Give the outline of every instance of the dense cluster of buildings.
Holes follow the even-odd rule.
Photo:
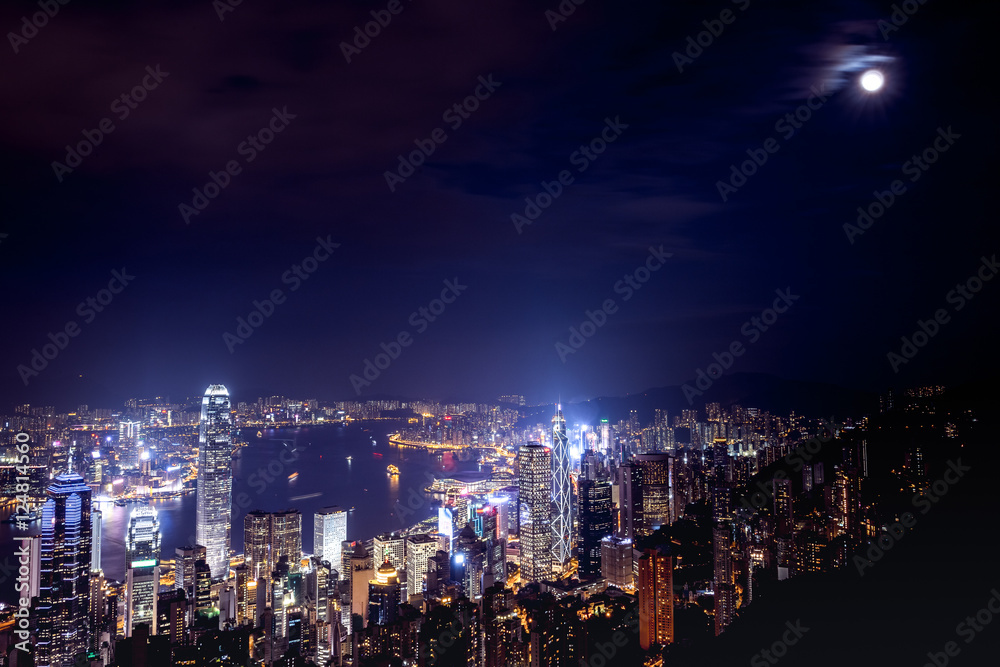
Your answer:
[[[70,451],[60,458],[51,436],[39,436],[38,421],[12,424],[55,471],[40,500],[41,534],[24,540],[29,557],[30,659],[38,667],[231,664],[302,665],[460,664],[478,667],[574,665],[598,655],[596,646],[618,633],[629,640],[615,650],[655,666],[674,645],[725,631],[762,590],[787,578],[848,567],[854,554],[882,534],[890,520],[865,492],[868,468],[865,424],[836,424],[709,403],[704,412],[685,410],[670,423],[666,411],[656,410],[651,424],[641,425],[635,412],[620,422],[568,426],[559,406],[549,424],[521,427],[504,415],[504,436],[488,430],[507,409],[420,404],[418,410],[443,409],[443,414],[418,413],[424,428],[465,407],[452,421],[511,455],[514,474],[478,484],[446,479],[437,515],[405,530],[349,541],[347,510],[332,505],[305,517],[296,509],[247,512],[238,526],[232,523],[232,456],[237,418],[266,420],[279,407],[281,421],[315,416],[319,406],[282,399],[278,407],[263,399],[234,412],[226,387],[212,384],[201,399],[196,451],[196,544],[173,546],[173,560],[163,559],[157,510],[135,506],[127,522],[125,582],[107,581],[101,568],[101,513],[93,501],[107,484]],[[141,423],[123,419],[114,446],[115,475],[160,458],[164,440],[148,447],[148,413]],[[920,449],[908,452],[901,473],[910,486],[921,484]],[[30,664],[9,635],[8,665]],[[87,430],[71,447],[85,448],[103,441]],[[243,533],[244,554],[232,552],[232,533]],[[313,553],[303,551],[303,531],[313,531]],[[152,412],[173,421],[174,410],[157,405]],[[59,419],[37,414],[56,432]],[[415,407],[387,403],[386,412]],[[103,442],[91,459],[104,459]]]

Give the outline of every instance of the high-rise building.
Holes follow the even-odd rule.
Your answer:
[[[642,477],[643,515],[644,530],[650,533],[663,525],[669,525],[671,511],[670,502],[670,456],[666,453],[648,453],[636,455],[635,460],[642,469],[643,473]]]
[[[171,645],[180,645],[184,643],[185,630],[188,607],[188,600],[183,590],[178,589],[158,594],[157,611],[157,629],[156,634],[167,636]]]
[[[159,579],[160,537],[159,523],[156,510],[150,506],[136,508],[131,512],[126,540],[126,584],[125,631],[126,637],[131,637],[137,624],[145,624],[150,626],[150,636],[156,633]]]
[[[607,457],[611,456],[610,424],[607,419],[602,419],[600,422],[600,440],[599,451]]]
[[[618,479],[620,504],[619,533],[622,537],[634,540],[638,537],[645,534],[644,526],[643,471],[641,466],[635,461],[630,461],[618,468]]]
[[[633,544],[632,539],[609,536],[603,539],[601,543],[601,574],[607,580],[608,584],[624,590],[634,588],[635,582],[633,564]]]
[[[524,509],[520,524],[519,542],[520,554],[520,579],[526,583],[537,582],[552,578],[552,533],[551,529],[552,501],[551,449],[536,442],[521,446],[518,451],[519,493],[520,503]]]
[[[322,560],[328,561],[334,569],[340,571],[342,558],[342,542],[347,540],[348,511],[336,506],[328,506],[321,509],[314,514],[314,556]]]
[[[89,650],[88,617],[90,609],[90,574],[92,551],[91,490],[80,475],[70,471],[56,477],[46,491],[47,498],[42,509],[42,535],[40,545],[40,579],[38,609],[38,639],[36,645],[35,664],[40,667],[74,667],[76,655]]]
[[[582,577],[597,577],[601,575],[601,550],[602,540],[613,533],[612,506],[612,488],[610,482],[585,479],[579,482],[579,507],[580,537],[577,548],[578,571]]]
[[[789,478],[773,478],[774,495],[773,499],[776,535],[785,538],[791,537],[794,529],[794,521],[792,491],[792,484]]]
[[[375,563],[387,561],[399,572],[406,570],[405,547],[405,538],[399,533],[388,533],[376,536],[373,540],[373,559]]]
[[[375,573],[375,578],[368,581],[368,598],[367,623],[385,626],[392,624],[398,617],[401,587],[398,580],[398,571],[386,560]]]
[[[413,596],[423,594],[426,575],[428,570],[428,561],[436,555],[437,548],[437,540],[426,534],[419,534],[406,537],[406,571],[407,601]]]
[[[730,522],[722,522],[713,529],[714,590],[715,620],[715,634],[719,635],[733,622],[735,614],[735,593],[733,561],[731,552],[732,528]]]
[[[551,523],[552,537],[552,553],[556,564],[562,566],[571,558],[573,543],[572,534],[573,528],[572,505],[572,481],[570,477],[571,464],[566,425],[560,406],[552,420],[552,454],[551,461],[553,514]]]
[[[175,589],[184,590],[186,599],[193,600],[195,596],[196,570],[195,565],[198,560],[204,561],[206,557],[206,548],[201,545],[189,545],[175,548]]]
[[[301,535],[301,513],[295,508],[276,512],[266,512],[259,510],[248,512],[244,519],[244,540],[245,562],[250,568],[249,579],[270,578],[282,556],[286,556],[290,563],[300,560],[302,556]]]
[[[664,548],[646,549],[638,562],[638,576],[637,591],[639,606],[639,623],[640,646],[647,651],[653,644],[666,645],[673,642],[674,634],[674,620],[672,578],[673,564],[672,557]]]
[[[91,530],[92,538],[92,546],[91,563],[90,567],[92,572],[98,572],[102,570],[101,558],[102,554],[102,512],[95,508],[91,510],[91,518],[92,526]]]
[[[206,547],[206,561],[215,580],[228,578],[229,567],[230,527],[232,509],[232,425],[229,392],[224,385],[210,385],[203,398],[199,434],[196,525],[197,543]]]

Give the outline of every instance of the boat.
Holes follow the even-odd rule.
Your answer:
[[[289,480],[293,480],[297,478],[299,474],[297,471],[290,474],[288,477]]]
[[[12,524],[22,522],[33,522],[41,518],[35,513],[31,511],[28,515],[13,513],[3,522]]]
[[[123,499],[118,499],[114,501],[115,506],[123,507],[126,505],[126,501]]]
[[[257,437],[260,438],[264,437],[263,436],[262,432],[260,431],[257,432]]]
[[[353,460],[351,455],[350,457],[350,455],[346,457],[346,459],[349,463],[350,462]]]
[[[394,477],[399,475],[399,470],[397,466],[391,464],[387,467],[387,471],[389,475]]]
[[[376,452],[374,452],[373,455],[377,458],[381,458],[383,457],[382,453]]]

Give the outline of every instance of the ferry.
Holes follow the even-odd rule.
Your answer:
[[[297,471],[288,475],[288,480],[293,480],[297,478],[299,474]]]
[[[387,467],[387,471],[389,475],[394,477],[399,475],[399,470],[397,466],[391,464]]]

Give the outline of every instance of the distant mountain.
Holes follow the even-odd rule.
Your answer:
[[[724,409],[736,404],[746,407],[756,407],[782,416],[792,411],[810,417],[843,418],[849,416],[858,417],[878,410],[878,394],[849,389],[830,384],[783,379],[772,375],[755,373],[737,373],[719,378],[689,403],[681,386],[658,387],[622,397],[600,397],[588,401],[563,406],[567,420],[572,422],[593,423],[604,417],[612,422],[627,418],[632,409],[637,411],[641,424],[652,422],[655,409],[666,409],[671,420],[684,409],[698,409],[700,417],[704,417],[705,403],[718,402]],[[549,405],[527,409],[528,419],[551,417],[553,407]],[[697,389],[695,382],[690,381],[689,386]]]

